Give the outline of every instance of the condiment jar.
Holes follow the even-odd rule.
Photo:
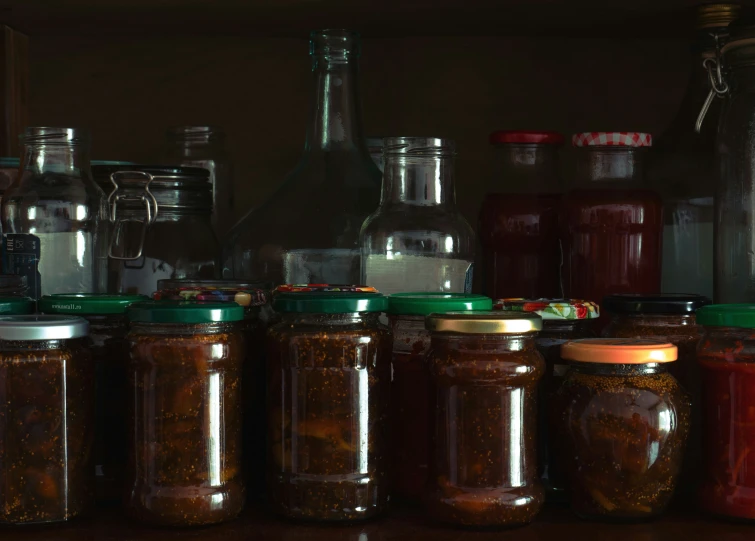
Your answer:
[[[544,489],[538,473],[536,437],[537,417],[537,386],[546,366],[534,342],[543,324],[538,314],[492,312],[454,312],[427,316],[426,327],[432,332],[431,348],[428,359],[434,398],[431,404],[433,437],[431,445],[429,481],[425,499],[428,513],[432,519],[452,524],[476,527],[506,527],[526,524],[533,520],[544,502]]]
[[[755,354],[755,304],[709,305],[697,311],[697,322],[704,326],[705,333],[698,349],[698,361],[700,365],[702,386],[702,432],[704,437],[702,477],[700,489],[700,505],[702,509],[716,515],[738,519],[755,520],[755,448]]]
[[[388,425],[392,339],[391,330],[378,319],[388,306],[388,299],[377,293],[352,288],[348,291],[329,291],[327,287],[283,287],[274,296],[274,308],[281,320],[269,329],[267,339],[268,373],[268,464],[269,498],[274,510],[285,517],[326,521],[348,521],[370,518],[385,511],[388,503],[388,462],[389,458]]]
[[[71,294],[56,294],[42,297],[38,303],[39,311],[45,314],[74,315],[81,316],[89,322],[90,349],[95,366],[95,447],[96,495],[98,501],[116,501],[122,498],[124,475],[127,457],[126,426],[126,402],[127,368],[129,357],[129,348],[125,338],[128,331],[127,308],[131,303],[149,300],[143,295]]]
[[[394,338],[393,344],[391,398],[392,495],[404,500],[415,502],[420,500],[427,480],[430,431],[428,420],[430,416],[430,386],[426,355],[430,347],[430,332],[425,327],[425,317],[432,313],[452,311],[489,310],[493,307],[491,299],[481,295],[446,293],[397,293],[389,296],[389,307],[388,311]]]
[[[93,461],[94,423],[94,369],[90,352],[86,343],[88,323],[79,317],[42,315],[0,316],[0,402],[3,406],[0,427],[0,476],[3,485],[0,491],[0,522],[14,524],[60,522],[88,513],[94,507],[94,465]]]
[[[561,347],[566,341],[596,336],[589,324],[600,316],[598,305],[592,302],[570,299],[501,299],[494,302],[494,309],[515,312],[526,312],[538,314],[543,319],[542,328],[535,341],[538,350],[545,358],[545,373],[538,388],[538,462],[548,501],[566,502],[566,481],[555,458],[559,452],[559,439],[550,434],[556,430],[549,426],[550,403],[563,382],[569,363],[561,358]]]
[[[663,513],[672,497],[680,473],[689,427],[690,408],[689,397],[665,367],[666,363],[677,360],[677,348],[673,344],[657,340],[596,338],[572,341],[562,345],[562,357],[572,362],[564,382],[553,402],[552,412],[556,420],[562,445],[561,453],[562,467],[568,479],[572,510],[581,518],[614,521],[633,521],[650,519]]]
[[[244,339],[240,323],[243,319],[243,307],[230,303],[212,303],[149,301],[130,305],[127,314],[131,322],[129,381],[130,389],[128,430],[130,435],[125,508],[133,518],[158,525],[177,526],[199,526],[225,521],[239,514],[245,503],[245,487],[242,472],[242,366],[244,359]]]

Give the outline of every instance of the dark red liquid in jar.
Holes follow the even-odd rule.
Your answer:
[[[485,286],[485,293],[494,298],[557,298],[562,295],[559,276],[561,263],[558,230],[558,206],[561,195],[552,194],[488,194],[484,200],[479,219],[479,232],[483,249]]]

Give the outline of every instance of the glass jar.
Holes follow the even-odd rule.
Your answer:
[[[558,150],[565,140],[560,133],[545,131],[495,131],[490,136],[490,143],[495,146],[497,160],[495,174],[488,188],[479,216],[479,231],[483,252],[484,292],[494,298],[558,298],[561,294],[560,268],[561,262],[558,227],[558,206],[562,189],[558,164]]]
[[[20,169],[20,161],[18,158],[8,157],[0,157],[0,203],[3,195],[17,177]]]
[[[3,269],[5,273],[26,276],[29,296],[37,301],[44,294],[61,293],[73,293],[81,291],[104,292],[106,287],[108,230],[106,197],[92,179],[89,160],[89,141],[78,129],[35,127],[26,129],[23,140],[25,148],[21,175],[5,193],[2,202],[2,230],[5,236]]]
[[[572,509],[580,518],[611,521],[647,520],[662,514],[670,502],[680,473],[689,427],[690,405],[688,395],[665,369],[665,363],[677,360],[677,348],[673,344],[651,339],[598,339],[572,340],[562,346],[562,357],[572,362],[563,384],[553,402],[553,411],[562,447],[561,459],[568,481]]]
[[[3,488],[0,492],[0,522],[8,524],[39,523],[66,521],[91,512],[94,506],[94,478],[93,447],[95,431],[94,422],[94,369],[86,338],[89,325],[82,318],[68,316],[22,315],[0,317],[0,436],[0,476],[3,480]]]
[[[235,215],[234,200],[233,166],[225,144],[226,135],[222,128],[215,126],[177,126],[169,129],[166,135],[166,147],[164,151],[162,163],[200,168],[209,171],[209,180],[212,186],[212,226],[217,237],[221,239],[234,224]]]
[[[488,311],[492,309],[492,300],[480,295],[439,293],[399,293],[389,296],[388,312],[394,337],[393,346],[391,391],[391,415],[390,419],[392,456],[392,495],[402,500],[415,503],[419,502],[428,479],[428,463],[430,435],[428,420],[431,415],[430,408],[431,400],[429,374],[426,358],[430,345],[430,332],[425,327],[425,316],[438,312],[476,310]]]
[[[131,323],[129,381],[131,394],[128,428],[130,434],[125,507],[132,518],[158,525],[171,526],[201,526],[229,520],[241,513],[245,500],[245,487],[242,472],[242,367],[244,359],[244,339],[239,322],[243,319],[243,307],[230,303],[205,303],[161,301],[150,301],[131,305],[127,313]]]
[[[95,175],[102,183],[106,178],[110,185],[109,200],[113,233],[109,252],[110,262],[109,291],[116,293],[142,294],[151,295],[157,288],[159,279],[216,279],[219,268],[220,245],[213,231],[211,221],[211,185],[208,180],[209,171],[197,168],[133,165],[124,170],[121,166],[103,166],[95,168]]]
[[[388,503],[389,446],[388,442],[392,336],[389,328],[379,322],[380,314],[387,309],[388,301],[384,296],[370,292],[304,291],[295,288],[275,294],[274,307],[281,320],[268,330],[268,466],[269,498],[275,511],[289,518],[325,521],[351,521],[373,517],[385,511]]]
[[[384,168],[383,153],[384,137],[366,137],[366,144],[370,155],[373,161],[378,168],[382,172]]]
[[[709,305],[697,311],[697,322],[705,327],[705,333],[698,350],[702,383],[703,445],[703,463],[699,495],[701,509],[719,516],[751,521],[755,520],[755,455],[751,452],[755,447],[755,392],[755,304],[750,304]]]
[[[544,490],[538,474],[536,434],[537,418],[537,385],[544,372],[544,362],[536,347],[535,339],[542,326],[542,319],[534,313],[513,314],[504,312],[454,312],[428,316],[426,324],[432,335],[428,362],[434,397],[431,403],[433,435],[430,456],[430,470],[425,499],[428,514],[432,519],[456,525],[476,527],[507,527],[526,524],[533,520],[544,503]]]
[[[122,498],[125,466],[127,459],[127,434],[125,428],[127,421],[126,409],[127,397],[126,387],[129,350],[125,337],[128,331],[128,321],[125,314],[129,304],[149,299],[144,296],[136,295],[74,294],[45,295],[38,303],[38,310],[43,314],[74,315],[81,316],[89,322],[89,347],[94,365],[95,375],[95,435],[94,454],[97,501],[112,502]]]
[[[455,143],[447,139],[407,137],[393,137],[384,139],[384,153],[385,165],[380,206],[363,224],[360,239],[362,251],[362,283],[369,284],[385,294],[407,291],[426,291],[466,293],[471,292],[475,243],[473,231],[456,207],[454,168]]]
[[[311,32],[310,43],[313,78],[311,109],[304,152],[301,162],[270,200],[249,212],[230,232],[224,246],[224,277],[270,281],[276,284],[297,283],[353,284],[358,282],[360,274],[359,232],[365,218],[379,206],[381,173],[372,161],[363,136],[357,72],[361,46],[359,34],[345,30],[323,30]]]
[[[568,362],[561,358],[561,346],[568,341],[577,339],[593,337],[594,333],[588,324],[600,316],[599,307],[593,302],[567,299],[502,299],[495,301],[494,309],[515,312],[535,313],[542,318],[542,328],[535,341],[537,349],[545,359],[545,372],[538,386],[538,460],[541,478],[546,489],[547,501],[560,502],[566,501],[566,481],[556,458],[560,455],[559,440],[556,436],[556,427],[550,426],[550,410],[552,401],[562,384],[568,368]]]
[[[578,149],[576,166],[577,188],[564,196],[561,220],[564,294],[570,298],[591,299],[599,303],[608,295],[618,293],[659,293],[661,276],[662,205],[660,197],[654,192],[644,189],[643,170],[644,151],[652,142],[650,134],[625,132],[576,134],[573,138],[573,145]]]

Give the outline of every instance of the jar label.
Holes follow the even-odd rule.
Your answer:
[[[40,258],[40,240],[37,236],[30,234],[7,234],[3,246],[3,269],[6,274],[14,274],[26,277],[28,290],[27,295],[33,299],[39,299],[41,295],[41,276],[38,269]]]

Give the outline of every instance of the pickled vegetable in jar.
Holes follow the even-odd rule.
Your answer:
[[[245,500],[245,486],[242,473],[242,368],[245,352],[242,328],[243,307],[232,303],[212,303],[149,301],[131,305],[127,313],[131,323],[129,380],[130,390],[128,427],[130,436],[125,508],[133,518],[158,525],[175,526],[201,526],[229,520],[241,513]]]
[[[93,358],[95,374],[95,447],[94,447],[97,501],[116,501],[122,499],[125,466],[127,457],[126,406],[127,369],[129,357],[129,348],[125,338],[128,331],[127,308],[131,303],[149,300],[145,295],[75,294],[56,294],[42,297],[39,302],[39,311],[46,314],[79,315],[89,322],[90,350]]]
[[[690,398],[664,366],[677,359],[677,347],[670,343],[647,339],[583,339],[569,342],[562,346],[562,357],[572,362],[564,382],[554,400],[552,410],[562,446],[560,457],[568,482],[572,509],[580,518],[614,521],[635,521],[651,519],[663,513],[671,500],[680,473],[689,428]]]
[[[453,312],[428,316],[426,324],[432,335],[428,362],[433,391],[431,407],[433,436],[431,445],[429,481],[425,499],[428,514],[432,519],[456,525],[475,527],[510,527],[530,523],[542,507],[544,492],[537,465],[537,387],[545,369],[545,363],[535,344],[535,339],[543,321],[537,314],[496,312]]]
[[[392,494],[405,501],[416,502],[420,500],[427,480],[430,431],[428,421],[430,417],[430,386],[426,355],[430,347],[430,332],[425,327],[425,317],[431,313],[451,311],[488,310],[492,308],[492,299],[480,295],[445,293],[397,293],[389,296],[389,315],[394,338],[393,344],[391,398]]]
[[[13,524],[61,522],[86,514],[94,507],[94,368],[87,342],[88,323],[79,317],[42,315],[0,316],[0,458],[0,478],[2,485],[0,492],[0,523]]]
[[[388,487],[389,464],[388,427],[392,340],[391,330],[378,319],[388,306],[388,300],[380,294],[351,288],[347,291],[330,291],[327,286],[303,287],[279,287],[274,297],[274,308],[281,320],[270,328],[267,335],[268,375],[268,465],[269,499],[275,511],[288,518],[341,522],[371,518],[386,510],[389,496]]]

